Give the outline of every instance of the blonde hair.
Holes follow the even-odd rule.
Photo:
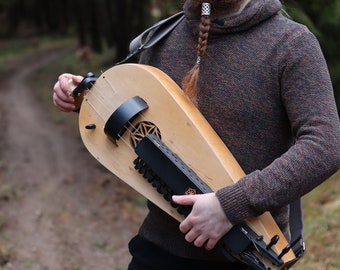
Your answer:
[[[197,50],[197,59],[195,64],[193,68],[187,73],[183,79],[182,84],[183,90],[192,102],[197,106],[197,86],[199,74],[199,69],[201,58],[206,52],[208,37],[211,22],[210,17],[210,4],[206,3],[202,3],[202,12],[201,19],[199,27],[199,32]]]

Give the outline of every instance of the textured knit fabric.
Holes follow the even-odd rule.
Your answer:
[[[288,204],[312,190],[340,168],[340,127],[331,83],[326,64],[317,40],[306,27],[292,21],[280,14],[281,4],[278,0],[252,0],[240,16],[226,19],[220,18],[213,21],[209,35],[207,53],[201,60],[198,88],[198,106],[200,110],[236,158],[247,175],[235,184],[217,191],[216,194],[228,218],[235,225],[246,218],[259,215],[266,211],[270,211],[283,232],[287,234],[288,224]],[[195,64],[199,14],[191,14],[186,1],[184,8],[186,18],[169,36],[156,46],[142,54],[140,62],[158,67],[171,77],[180,85],[184,75]],[[174,254],[189,258],[216,259],[214,252],[207,252],[187,243],[178,228],[178,223],[153,205],[149,204],[150,211],[139,232],[143,237]]]

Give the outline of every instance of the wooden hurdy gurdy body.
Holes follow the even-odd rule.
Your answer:
[[[181,222],[191,209],[174,204],[171,199],[171,195],[192,194],[212,192],[236,182],[245,175],[243,171],[233,156],[206,120],[174,81],[160,70],[150,66],[135,64],[122,64],[109,69],[97,78],[89,74],[73,92],[76,96],[86,91],[79,115],[79,126],[82,139],[89,152],[103,165],[120,179],[129,185],[174,218]],[[251,269],[287,269],[296,258],[286,239],[269,213],[265,213],[258,217],[249,219],[234,227],[219,243],[225,254],[230,260],[240,260],[249,265]]]

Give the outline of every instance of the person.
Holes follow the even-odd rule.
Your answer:
[[[277,0],[187,0],[182,4],[185,18],[172,32],[151,48],[142,52],[139,62],[157,67],[166,73],[182,87],[227,146],[247,175],[236,183],[209,194],[173,196],[175,203],[193,206],[191,213],[180,224],[153,204],[148,202],[149,211],[136,237],[130,241],[129,246],[133,258],[128,269],[247,269],[247,265],[228,261],[217,253],[214,248],[219,239],[235,225],[247,218],[258,216],[266,211],[270,212],[285,235],[289,236],[288,205],[314,189],[340,168],[340,125],[332,85],[325,60],[316,37],[306,27],[291,20],[282,11],[282,3]],[[65,73],[60,75],[54,87],[53,96],[54,105],[62,111],[70,112],[79,109],[70,93],[69,79],[78,84],[83,77]],[[202,2],[209,2],[211,14],[201,14]]]

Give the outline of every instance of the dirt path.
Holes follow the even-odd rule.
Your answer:
[[[124,184],[116,180],[108,173],[90,156],[77,135],[63,127],[52,122],[44,112],[44,108],[35,97],[34,91],[27,86],[28,77],[41,67],[50,63],[65,51],[56,51],[51,53],[28,60],[17,70],[16,74],[1,84],[0,117],[1,128],[0,135],[0,269],[69,270],[101,270],[126,269],[129,258],[126,244],[135,233],[142,218],[145,214],[145,207],[136,205],[135,197],[137,195]]]

